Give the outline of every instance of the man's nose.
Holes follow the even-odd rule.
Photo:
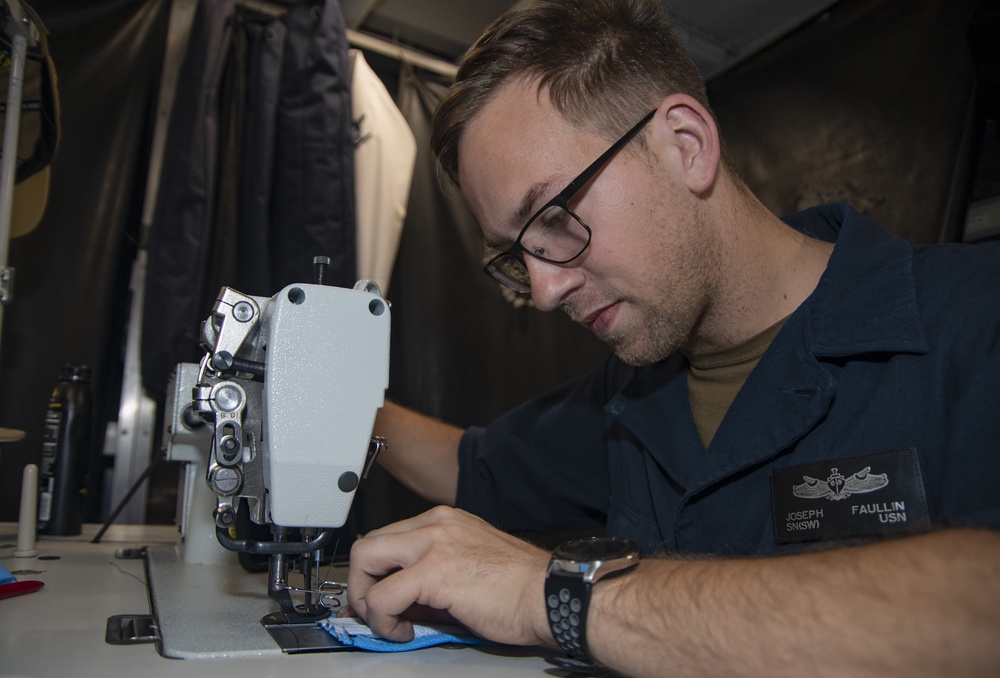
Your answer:
[[[528,269],[531,289],[531,298],[535,306],[541,311],[550,311],[558,309],[572,291],[582,285],[584,277],[579,267],[570,265],[561,265],[543,261],[533,257],[525,256],[525,264]]]

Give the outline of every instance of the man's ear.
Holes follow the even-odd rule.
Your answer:
[[[659,129],[665,133],[665,139],[689,190],[696,194],[701,194],[711,189],[715,181],[721,157],[721,145],[716,122],[707,109],[691,96],[684,94],[673,94],[662,101],[654,117],[661,123]]]

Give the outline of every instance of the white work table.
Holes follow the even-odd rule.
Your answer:
[[[170,526],[112,526],[97,545],[90,542],[98,527],[86,524],[80,537],[39,538],[36,557],[15,558],[16,524],[0,523],[0,563],[20,580],[44,581],[44,588],[28,594],[0,600],[0,678],[102,677],[139,676],[146,678],[211,675],[215,678],[253,678],[266,676],[392,678],[412,676],[498,678],[561,676],[566,674],[545,661],[542,652],[497,646],[438,647],[400,653],[374,653],[350,650],[325,653],[283,654],[269,647],[264,654],[204,658],[172,659],[159,655],[153,644],[113,645],[105,642],[107,618],[124,614],[145,615],[151,613],[144,560],[116,557],[118,550],[148,547],[163,550],[172,548],[178,540],[177,530]],[[224,570],[227,595],[241,597],[254,613],[223,616],[224,622],[197,631],[206,634],[227,634],[237,629],[259,627],[259,617],[278,609],[266,596],[266,575],[246,572],[237,566]],[[206,585],[217,590],[218,584],[207,580]]]

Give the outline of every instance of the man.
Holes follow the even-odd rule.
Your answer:
[[[394,444],[383,463],[404,482],[443,507],[366,534],[353,547],[349,583],[350,606],[382,636],[408,640],[411,620],[442,612],[484,637],[503,643],[560,646],[576,660],[630,675],[826,674],[995,675],[1000,663],[1000,503],[1000,425],[995,414],[1000,378],[997,246],[910,247],[845,205],[826,206],[780,221],[749,192],[728,159],[700,79],[654,0],[549,0],[526,5],[499,19],[465,57],[454,86],[436,112],[433,148],[480,222],[488,246],[497,252],[486,271],[545,310],[561,309],[611,346],[615,355],[582,381],[526,404],[485,428],[461,430],[388,404],[377,426]],[[632,539],[643,555],[637,566],[620,552],[598,556],[623,568],[591,585],[556,583],[571,580],[549,554],[509,533],[587,530],[598,523],[613,537]],[[577,543],[554,559],[588,558]]]

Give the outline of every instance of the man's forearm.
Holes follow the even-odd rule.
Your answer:
[[[458,474],[458,446],[463,430],[387,401],[376,417],[375,434],[385,437],[388,443],[388,451],[379,457],[380,464],[406,486],[427,500],[439,504],[454,505],[457,490]]]
[[[697,561],[645,560],[633,574],[596,585],[590,616],[588,642],[595,657],[615,669],[634,676],[743,675],[847,676],[926,675],[996,676],[1000,667],[1000,533],[971,531],[948,531],[872,545],[788,557]]]

